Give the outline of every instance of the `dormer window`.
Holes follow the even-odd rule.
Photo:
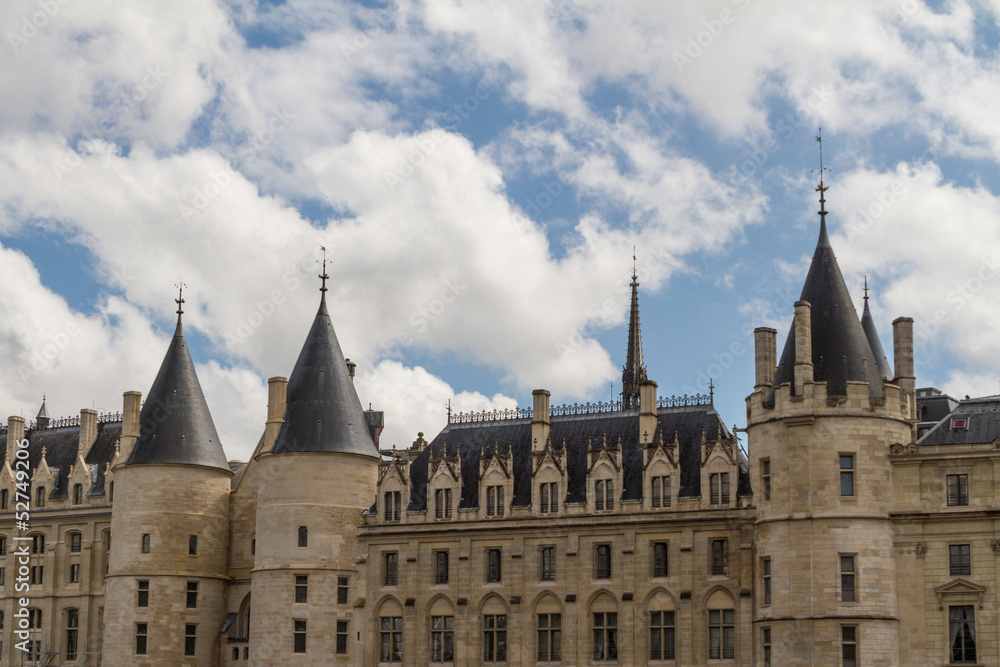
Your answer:
[[[389,522],[396,522],[400,521],[401,515],[401,493],[398,491],[386,491],[383,497],[383,513],[384,521]]]
[[[951,430],[968,430],[968,425],[969,419],[966,417],[953,417],[951,421]]]
[[[452,516],[452,489],[437,489],[435,492],[435,519],[450,519]]]
[[[597,480],[595,483],[595,511],[612,511],[614,508],[614,481],[609,479],[607,480]]]

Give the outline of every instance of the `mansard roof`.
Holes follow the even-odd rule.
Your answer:
[[[966,445],[988,443],[1000,440],[1000,395],[962,400],[949,415],[948,414],[917,441],[917,445]],[[955,419],[964,421],[964,425],[958,429]]]
[[[140,432],[126,464],[159,463],[198,465],[229,470],[229,466],[187,347],[183,334],[179,311],[176,329],[160,368],[140,412]]]
[[[511,506],[530,506],[532,482],[531,418],[507,420],[448,424],[416,458],[410,466],[410,511],[425,511],[427,507],[427,471],[430,457],[457,456],[461,459],[462,481],[459,508],[478,508],[479,466],[481,453],[489,455],[497,450],[511,454],[514,483]],[[565,496],[566,503],[585,503],[587,498],[588,448],[602,444],[605,439],[609,446],[616,446],[620,437],[623,484],[620,499],[639,501],[643,495],[644,450],[639,440],[637,411],[613,412],[551,416],[550,446],[559,452],[565,448],[568,487]],[[677,440],[681,475],[678,497],[696,497],[700,495],[702,430],[707,440],[729,439],[732,435],[711,404],[659,408],[654,442]],[[741,464],[739,490],[749,492],[749,478]]]
[[[811,303],[811,332],[813,375],[815,382],[826,382],[828,395],[845,395],[847,381],[868,382],[872,396],[883,396],[882,376],[844,280],[828,237],[824,218],[821,222],[819,238],[800,299]],[[772,390],[784,383],[791,383],[794,390],[793,370],[795,361],[794,326],[793,321],[776,373]]]
[[[318,311],[289,379],[284,417],[273,449],[274,453],[293,452],[336,452],[378,457],[378,452],[373,441],[369,420],[362,407],[329,315],[323,291]]]

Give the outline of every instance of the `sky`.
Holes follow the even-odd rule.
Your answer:
[[[817,238],[820,131],[831,240],[859,314],[867,275],[871,310],[891,361],[893,318],[915,318],[917,386],[935,386],[958,398],[1000,391],[1000,121],[1000,3],[845,0],[834,4],[790,1],[451,0],[125,3],[111,0],[5,0],[0,7],[0,137],[0,412],[32,418],[45,395],[50,416],[120,411],[125,390],[148,391],[174,331],[177,284],[185,284],[185,336],[228,457],[247,459],[266,420],[267,377],[289,375],[318,306],[322,249],[326,248],[330,314],[345,354],[358,364],[356,384],[362,405],[386,412],[381,446],[408,446],[420,431],[430,437],[446,425],[447,412],[529,406],[533,388],[549,389],[554,404],[609,400],[619,394],[626,349],[630,275],[637,270],[644,359],[661,397],[706,392],[711,379],[716,407],[727,424],[745,425],[745,398],[753,389],[753,328],[774,326],[782,347]]]

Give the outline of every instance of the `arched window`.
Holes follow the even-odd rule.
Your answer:
[[[603,593],[595,599],[591,605],[590,616],[592,640],[591,653],[593,662],[614,662],[618,660],[617,641],[617,633],[618,623],[616,602],[609,596]]]
[[[674,660],[676,655],[675,642],[676,620],[674,600],[662,590],[651,596],[647,603],[647,618],[649,629],[649,642],[648,653],[650,661],[667,660]]]
[[[244,598],[240,607],[237,625],[237,634],[239,639],[248,639],[250,635],[251,594],[249,592]]]
[[[562,622],[561,613],[562,609],[557,599],[551,595],[545,595],[538,600],[535,606],[536,632],[536,662],[544,663],[548,662],[557,663],[561,662],[561,632]]]
[[[79,612],[77,609],[71,608],[66,610],[65,619],[65,629],[66,645],[65,643],[66,660],[73,661],[77,659],[78,644]]]
[[[507,608],[502,599],[494,595],[487,598],[481,607],[482,625],[482,649],[483,663],[490,664],[507,662]]]
[[[451,664],[454,660],[454,608],[446,598],[438,597],[429,607],[431,649],[430,658],[430,664]]]
[[[379,608],[377,615],[377,631],[379,635],[379,663],[402,663],[403,626],[402,609],[398,602],[393,599],[386,599]]]
[[[725,590],[717,589],[709,597],[706,603],[706,608],[708,619],[709,653],[709,659],[719,659],[728,660],[735,659],[735,604],[733,598]]]

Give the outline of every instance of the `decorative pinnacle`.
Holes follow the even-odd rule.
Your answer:
[[[865,274],[864,279],[864,300],[867,301],[869,297],[868,296],[867,277]]]
[[[324,294],[327,290],[325,285],[326,281],[329,277],[326,272],[326,250],[325,246],[321,246],[321,250],[323,251],[323,272],[317,277],[320,277],[322,282],[320,291]]]
[[[176,312],[178,315],[178,325],[180,325],[181,319],[183,312],[183,304],[186,302],[183,298],[183,290],[186,285],[182,282],[175,284],[179,291],[179,295],[177,299],[175,299],[175,303],[177,303],[178,309]]]
[[[820,203],[821,207],[818,213],[821,217],[821,220],[825,222],[825,217],[827,213],[825,210],[825,192],[829,187],[824,185],[824,171],[830,171],[823,166],[822,149],[822,138],[821,134],[822,128],[819,128],[819,133],[815,138],[819,144],[820,162],[819,174],[820,178],[820,182],[816,189],[816,191],[820,192]]]
[[[711,400],[714,404],[714,389],[718,386],[714,384],[713,378],[710,378],[710,382],[708,386],[708,387],[710,391],[710,402]]]
[[[633,273],[632,277],[634,284],[637,280],[637,276],[636,263],[637,259],[636,254],[636,247],[634,244],[633,249]]]

